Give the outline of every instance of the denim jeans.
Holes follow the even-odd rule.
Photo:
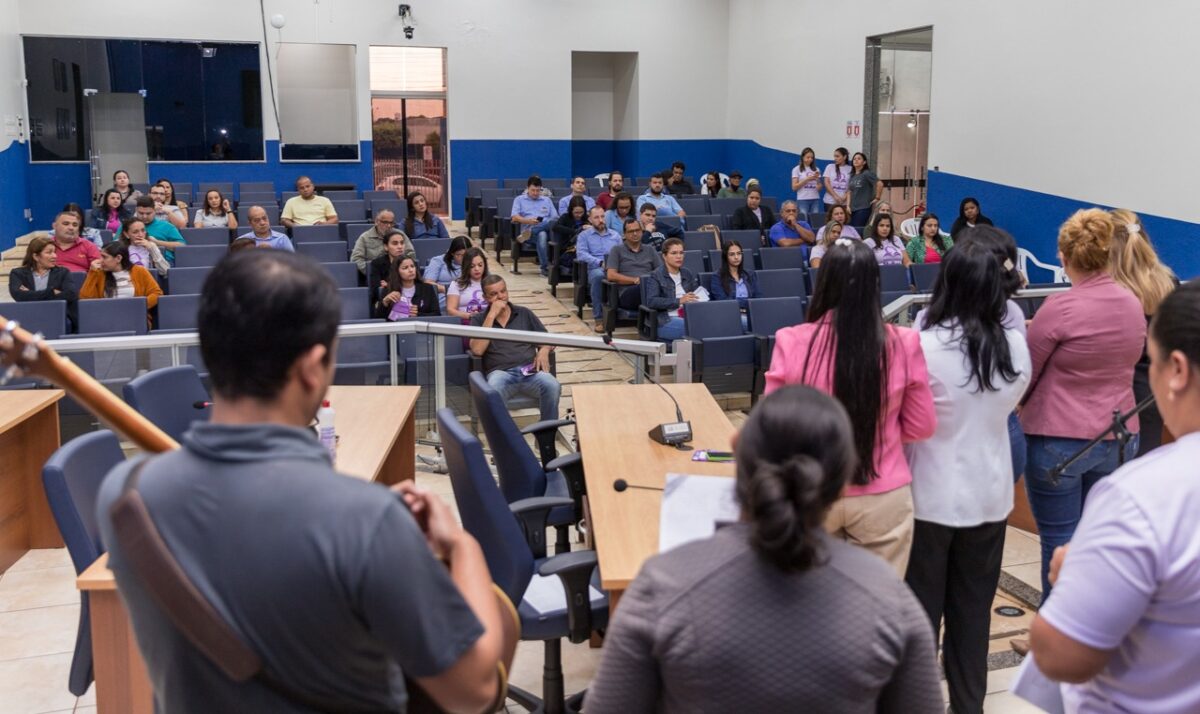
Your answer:
[[[532,239],[536,241],[536,250],[541,271],[547,272],[549,268],[549,243],[552,232],[552,221],[545,221],[533,226],[529,226],[532,233]]]
[[[1087,440],[1033,435],[1027,435],[1027,462],[1025,485],[1032,512],[1038,527],[1041,542],[1042,558],[1041,576],[1043,601],[1049,596],[1051,588],[1048,579],[1049,566],[1055,548],[1069,542],[1079,522],[1088,493],[1099,480],[1115,471],[1118,465],[1117,441],[1113,440],[1104,441],[1094,447],[1061,474],[1055,483],[1050,480],[1049,471],[1070,457],[1086,444]],[[1132,458],[1137,452],[1137,435],[1126,447],[1126,458]]]
[[[1014,484],[1026,470],[1027,450],[1026,438],[1017,415],[1014,411],[1008,418],[1008,429],[1013,468]]]
[[[606,270],[602,267],[597,267],[589,268],[588,273],[588,280],[593,316],[594,320],[600,320],[602,316],[603,308],[602,284],[605,278]]]
[[[798,210],[803,213],[810,215],[815,214],[824,215],[826,207],[820,198],[816,199],[802,200],[797,200]]]
[[[867,206],[867,208],[852,210],[849,220],[849,224],[852,226],[856,226],[861,227],[866,225],[869,220],[872,208]]]
[[[520,366],[505,370],[494,370],[488,373],[486,378],[489,385],[496,389],[506,402],[514,396],[521,395],[538,399],[541,421],[559,419],[558,409],[561,386],[554,376],[547,372],[536,372],[529,376],[522,374]]]
[[[682,338],[685,332],[685,319],[677,315],[671,315],[668,322],[664,325],[658,325],[658,339],[669,344],[674,340]]]

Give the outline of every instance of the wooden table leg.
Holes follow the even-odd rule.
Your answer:
[[[98,714],[154,714],[153,694],[146,668],[136,644],[127,613],[116,590],[97,590],[88,593],[90,612],[97,708]]]
[[[381,469],[378,481],[389,486],[405,480],[413,480],[415,476],[416,446],[416,416],[414,408],[406,418],[394,444],[386,457]]]

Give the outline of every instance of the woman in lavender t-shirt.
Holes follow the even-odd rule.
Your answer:
[[[464,255],[463,262],[464,268],[459,278],[451,283],[447,291],[446,308],[447,314],[456,316],[466,321],[474,314],[487,309],[487,303],[483,296],[481,281],[489,274],[486,254],[480,248],[471,248]]]
[[[865,241],[866,245],[872,249],[879,265],[901,265],[908,266],[911,262],[906,252],[906,243],[894,233],[892,216],[885,214],[880,214],[876,219],[873,225],[868,227],[868,236]]]

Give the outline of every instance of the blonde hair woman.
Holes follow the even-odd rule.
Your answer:
[[[1129,290],[1140,301],[1148,324],[1162,302],[1175,288],[1179,281],[1172,271],[1161,262],[1137,214],[1127,209],[1116,209],[1109,212],[1115,223],[1110,259],[1110,273],[1115,281]],[[1140,437],[1138,449],[1139,456],[1159,446],[1162,439],[1162,420],[1156,405],[1151,405],[1140,414]],[[1148,379],[1149,358],[1144,350],[1142,356],[1135,367],[1133,386],[1135,400],[1139,403],[1151,394]]]

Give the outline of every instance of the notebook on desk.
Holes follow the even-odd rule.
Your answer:
[[[662,552],[689,542],[711,537],[721,525],[737,522],[740,515],[740,508],[735,495],[735,480],[727,477],[667,473],[660,514],[660,536],[659,551]]]

